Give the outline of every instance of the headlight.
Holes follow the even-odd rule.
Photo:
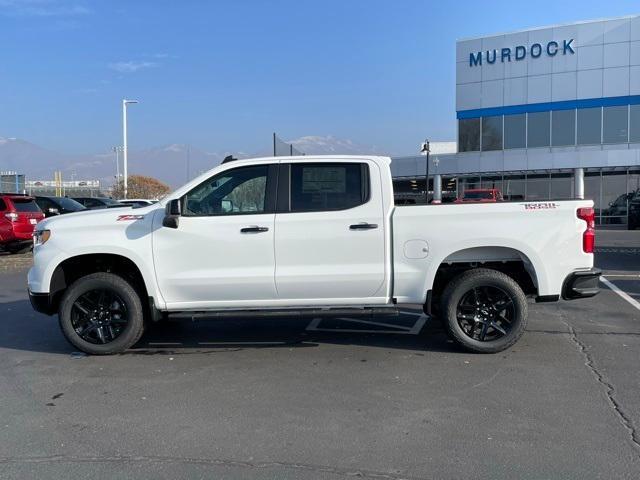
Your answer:
[[[49,230],[37,230],[33,232],[34,246],[42,245],[47,242],[51,235],[51,231]]]

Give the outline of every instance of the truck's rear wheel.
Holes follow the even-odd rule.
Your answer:
[[[467,350],[480,353],[494,353],[502,351],[513,345],[523,335],[527,321],[527,301],[522,289],[511,277],[499,271],[488,269],[474,269],[463,273],[451,281],[443,292],[441,306],[443,323],[448,333],[454,341]]]
[[[140,338],[144,329],[143,310],[139,296],[135,290],[128,282],[118,275],[100,272],[81,277],[70,286],[62,297],[59,308],[59,321],[62,331],[69,342],[81,351],[91,354],[100,355],[119,353],[134,345]]]

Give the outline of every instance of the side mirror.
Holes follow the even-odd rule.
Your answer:
[[[179,218],[181,215],[181,205],[179,199],[172,199],[166,206],[165,212],[165,216],[163,220],[163,226],[165,227],[177,229],[179,224]]]

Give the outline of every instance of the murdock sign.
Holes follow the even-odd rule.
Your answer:
[[[534,59],[538,58],[544,54],[548,56],[553,57],[559,54],[564,55],[575,53],[572,43],[573,39],[557,41],[551,41],[545,44],[538,43],[534,43],[528,47],[521,45],[506,48],[489,50],[478,52],[471,52],[469,56],[469,67],[482,66],[484,60],[487,64],[493,64],[498,61],[503,62],[520,61],[529,56]]]

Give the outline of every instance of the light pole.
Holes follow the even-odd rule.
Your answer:
[[[118,185],[120,180],[119,156],[119,154],[122,150],[122,146],[114,146],[112,149],[115,154],[116,170],[116,185]]]
[[[425,197],[425,203],[428,204],[429,202],[429,163],[430,143],[428,139],[425,139],[425,142],[422,143],[420,153],[426,156],[426,176]]]
[[[127,197],[128,171],[127,142],[127,104],[135,104],[139,102],[136,100],[131,100],[123,99],[122,102],[123,124],[123,167],[124,171],[123,186],[123,198],[126,199]]]

